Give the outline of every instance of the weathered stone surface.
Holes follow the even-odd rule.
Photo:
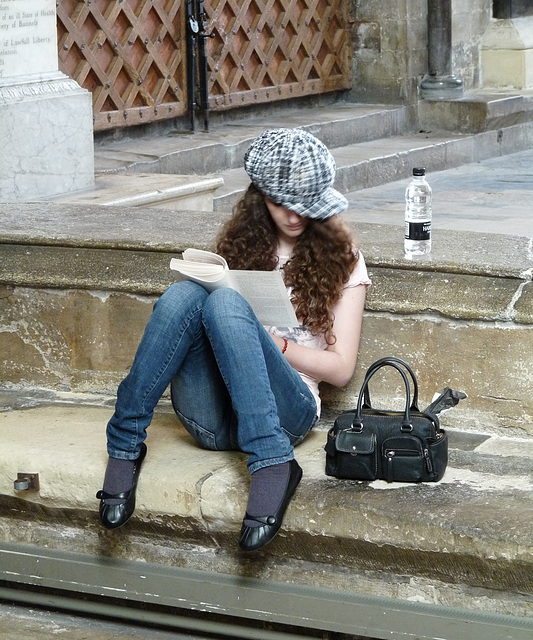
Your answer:
[[[445,305],[440,310],[430,296],[424,301],[411,301],[395,310],[396,297],[391,301],[385,296],[385,302],[371,298],[365,319],[357,374],[349,386],[341,390],[325,387],[325,402],[336,408],[354,405],[364,369],[374,360],[384,355],[394,354],[411,362],[417,371],[421,387],[426,396],[447,386],[464,390],[470,395],[466,405],[472,411],[488,412],[492,426],[513,427],[529,430],[533,413],[530,394],[530,372],[533,368],[533,334],[528,324],[517,324],[510,318],[500,319],[498,304],[493,314],[494,321],[473,317],[474,308],[469,307],[460,319],[454,309],[448,314]],[[112,393],[130,365],[156,297],[88,291],[37,290],[16,287],[9,298],[0,299],[2,355],[0,359],[0,374],[4,382],[61,389],[101,391]],[[387,384],[376,379],[374,384],[378,394],[386,394]],[[384,289],[395,290],[395,281],[385,281]],[[401,302],[401,281],[396,292]],[[506,296],[500,309],[506,310]]]
[[[4,283],[0,300],[0,375],[5,382],[58,389],[112,393],[130,365],[154,300],[175,279],[169,268],[170,258],[188,246],[211,247],[224,215],[199,212],[157,212],[158,224],[153,224],[154,211],[84,206],[45,206],[43,215],[35,217],[35,205],[19,205],[4,211],[10,222],[0,234],[0,278]],[[397,226],[356,224],[356,229],[373,281],[368,297],[357,375],[344,390],[325,389],[325,403],[332,410],[353,405],[365,367],[382,355],[394,354],[412,363],[420,377],[421,389],[431,394],[447,385],[467,391],[471,425],[531,431],[533,410],[529,380],[533,368],[530,325],[532,321],[531,280],[533,261],[528,237],[435,230],[433,252],[428,258],[410,262],[403,257]],[[376,380],[377,394],[386,394],[386,385]]]
[[[533,321],[533,287],[531,282],[524,282],[516,293],[515,297],[516,299],[514,304],[515,322],[531,324]]]
[[[419,0],[408,0],[396,6],[394,12],[390,12],[390,5],[384,0],[357,2],[352,1],[354,21],[352,38],[354,43],[353,63],[354,69],[354,86],[351,92],[356,100],[379,103],[417,103],[419,78],[428,72],[427,47],[427,3]],[[482,0],[456,0],[453,5],[452,24],[453,39],[452,48],[452,63],[454,75],[462,79],[466,90],[478,89],[481,83],[479,42],[492,17],[492,4]]]
[[[174,279],[169,267],[171,254],[147,251],[131,251],[118,248],[112,251],[101,249],[28,245],[2,245],[5,257],[0,269],[2,280],[11,285],[40,288],[75,289],[87,289],[104,292],[113,291],[124,291],[149,294],[161,294]]]
[[[519,279],[493,277],[421,271],[392,270],[376,268],[372,268],[372,275],[379,282],[379,286],[371,289],[367,301],[367,311],[388,311],[399,314],[422,314],[426,313],[448,318],[494,321],[498,320],[505,321],[516,319],[515,300],[524,286],[524,281]],[[526,321],[526,314],[522,313],[520,317]]]
[[[405,260],[403,252],[403,236],[398,234],[398,225],[353,223],[355,231],[371,270],[375,267],[379,267],[439,273],[491,276],[499,278],[518,278],[526,282],[531,281],[533,266],[533,255],[531,251],[531,240],[528,236],[508,235],[489,233],[477,232],[449,229],[435,229],[432,233],[432,253],[414,261]],[[383,197],[385,201],[391,196],[384,188]]]
[[[80,404],[92,399],[60,394],[40,405],[35,397],[31,399],[36,407],[0,413],[0,429],[4,446],[0,449],[0,539],[96,555],[106,559],[122,558],[306,584],[375,595],[409,598],[445,605],[531,617],[530,598],[533,591],[530,525],[533,453],[530,439],[450,432],[450,463],[441,483],[418,485],[340,481],[324,475],[325,422],[296,449],[296,454],[305,476],[292,501],[279,536],[260,554],[238,553],[236,542],[246,503],[249,478],[244,454],[233,452],[208,452],[197,447],[171,412],[158,412],[148,432],[148,452],[139,483],[136,514],[124,528],[108,532],[98,525],[96,492],[101,486],[106,462],[105,427],[113,408]],[[13,480],[18,472],[39,473],[40,492],[14,492]]]
[[[533,365],[533,333],[530,327],[503,323],[467,322],[451,322],[430,316],[404,317],[393,314],[368,315],[365,319],[357,373],[347,387],[341,390],[324,385],[323,396],[325,403],[339,409],[353,408],[367,366],[376,358],[393,354],[411,363],[419,380],[422,401],[421,408],[430,403],[434,392],[440,392],[447,386],[466,392],[469,397],[460,404],[461,410],[451,419],[466,428],[469,422],[477,429],[519,430],[532,435],[533,409],[530,390],[530,375]],[[400,378],[375,376],[371,383],[382,406],[389,404],[391,396],[400,394]]]
[[[132,250],[180,251],[191,245],[200,247],[211,243],[227,214],[182,210],[178,212],[171,210],[159,210],[110,206],[106,207],[84,204],[32,203],[12,203],[8,205],[0,203],[0,212],[4,224],[0,230],[0,240],[2,244],[18,244],[26,246],[46,246],[98,248]],[[0,251],[5,252],[4,247],[0,245]]]
[[[530,98],[519,94],[512,96],[500,96],[486,92],[470,94],[459,100],[447,101],[421,101],[418,108],[420,126],[428,131],[445,130],[466,133],[474,133],[495,130],[531,121],[533,117],[533,111]]]
[[[114,391],[130,364],[150,314],[155,297],[89,291],[18,288],[11,289],[10,296],[0,300],[0,340],[2,344],[2,355],[0,359],[0,376],[4,382],[57,389],[74,389]]]

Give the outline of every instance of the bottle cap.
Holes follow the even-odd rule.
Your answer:
[[[426,172],[425,168],[413,168],[413,176],[425,176],[425,172]]]

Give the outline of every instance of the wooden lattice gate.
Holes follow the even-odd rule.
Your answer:
[[[207,55],[207,91],[211,110],[222,110],[250,104],[323,93],[351,87],[351,40],[349,31],[350,3],[345,0],[203,0],[205,30],[211,37],[205,39]],[[59,0],[57,4],[59,60],[60,69],[93,94],[95,129],[101,130],[172,118],[186,114],[189,107],[187,79],[187,29],[185,11],[186,0]]]
[[[57,3],[59,68],[93,94],[94,128],[98,130],[132,125],[179,116],[187,111],[185,43],[183,35],[183,15],[182,0],[113,0],[61,0]]]

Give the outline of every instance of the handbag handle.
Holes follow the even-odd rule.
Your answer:
[[[392,358],[384,358],[383,361],[378,361],[370,367],[365,376],[359,395],[355,414],[351,428],[357,431],[362,431],[363,427],[362,406],[364,397],[367,393],[368,385],[373,375],[383,366],[391,366],[399,371],[404,381],[406,396],[406,401],[401,428],[402,432],[407,431],[411,431],[412,427],[410,413],[411,399],[410,384],[404,369]]]
[[[411,411],[419,411],[418,406],[418,384],[417,379],[411,367],[404,361],[394,356],[387,356],[376,361],[370,366],[367,372],[367,375],[380,368],[391,361],[401,365],[409,373],[413,386],[413,392],[411,406],[410,404]],[[364,390],[364,399],[365,403],[369,408],[371,405],[369,387],[367,385]]]

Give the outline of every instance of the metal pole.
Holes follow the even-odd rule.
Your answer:
[[[188,99],[188,106],[190,121],[191,131],[195,132],[195,112],[197,108],[196,93],[197,90],[196,83],[197,70],[196,55],[197,35],[199,30],[199,26],[196,17],[195,6],[192,0],[187,0],[186,5],[186,19],[187,41],[187,77]]]
[[[452,0],[428,0],[428,73],[422,80],[420,84],[420,98],[428,100],[456,99],[462,97],[463,93],[462,81],[452,74],[452,44],[451,40],[452,34]]]
[[[201,28],[198,35],[199,78],[199,100],[204,118],[204,131],[209,132],[209,111],[210,107],[209,103],[208,84],[208,64],[206,44],[206,39],[210,37],[214,37],[215,34],[208,34],[206,31],[206,21],[207,17],[204,10],[203,0],[197,0],[198,21]]]

